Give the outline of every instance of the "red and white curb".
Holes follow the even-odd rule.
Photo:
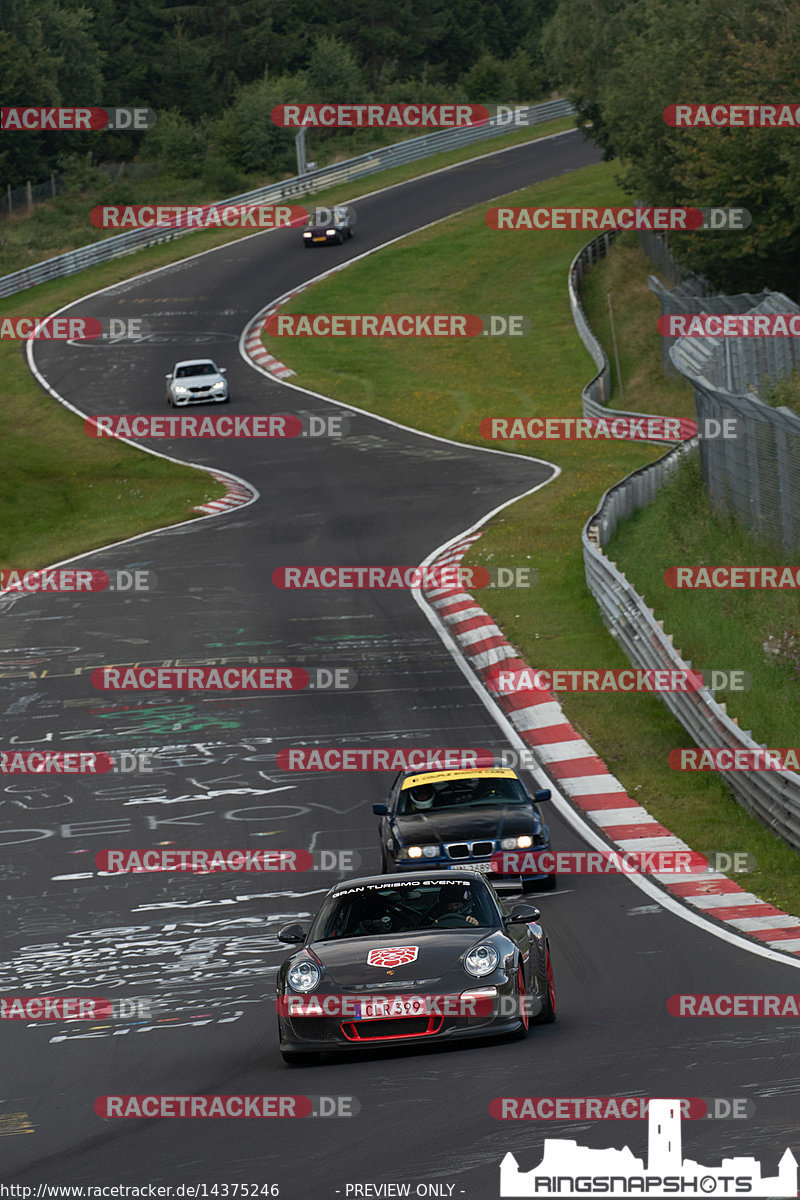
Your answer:
[[[195,507],[195,511],[206,513],[217,513],[237,508],[252,501],[258,497],[257,491],[238,478],[221,471],[211,470],[209,473],[226,487],[226,495],[217,500]]]
[[[526,690],[504,695],[489,689],[487,680],[501,664],[510,671],[532,670],[473,596],[458,587],[423,589],[423,596],[453,638],[463,656],[557,787],[618,851],[692,851],[689,846],[652,817],[647,810],[631,798],[600,757],[568,721],[558,700],[550,693]],[[711,869],[701,874],[648,873],[675,899],[728,926],[731,930],[783,952],[800,955],[800,918],[785,913],[744,889],[722,873]],[[432,560],[433,567],[458,566],[467,550],[483,535],[481,530],[457,540]]]

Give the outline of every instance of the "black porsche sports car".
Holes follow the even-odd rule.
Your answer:
[[[538,790],[532,797],[514,768],[491,766],[445,771],[402,771],[396,776],[386,803],[373,803],[373,812],[381,817],[379,832],[382,871],[401,872],[423,868],[450,869],[463,866],[491,876],[493,883],[512,884],[527,891],[542,887],[546,890],[556,886],[556,876],[531,872],[520,875],[502,875],[492,871],[492,856],[504,851],[549,851],[550,834],[537,805],[550,799],[550,789]]]
[[[303,227],[302,234],[304,245],[309,248],[315,245],[331,243],[338,244],[353,236],[354,212],[349,206],[340,205],[332,209],[324,208],[317,209],[310,214],[307,224]]]
[[[420,872],[403,877],[371,876],[339,882],[328,892],[308,932],[299,922],[280,929],[279,940],[299,947],[278,969],[276,1002],[281,1053],[286,1062],[297,1065],[318,1058],[321,1052],[382,1045],[405,1045],[508,1034],[526,1035],[531,1023],[552,1023],[556,1014],[555,987],[548,940],[537,908],[519,902],[507,911],[486,879],[468,869],[454,872]]]

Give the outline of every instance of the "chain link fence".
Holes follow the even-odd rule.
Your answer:
[[[509,132],[513,128],[493,117],[486,124],[433,132],[366,153],[337,164],[252,190],[234,197],[217,201],[204,208],[275,202],[343,183],[465,145],[482,142]],[[143,247],[165,242],[194,231],[186,228],[156,227],[131,230],[55,257],[0,278],[0,297],[8,296],[49,280],[70,275],[88,266],[107,261]],[[557,99],[529,107],[524,124],[531,126],[574,114],[575,109],[567,99]]]
[[[762,398],[770,385],[800,368],[800,343],[793,337],[662,337],[662,360],[669,364],[670,373],[682,375],[693,385],[699,430],[722,429],[721,423],[735,418],[734,436],[705,437],[700,441],[700,461],[704,485],[713,505],[732,513],[753,534],[792,553],[800,547],[800,417],[785,406],[773,407]],[[656,276],[650,276],[649,287],[660,301],[662,315],[683,313],[798,314],[800,306],[783,294],[766,289],[758,294],[718,295],[710,296],[700,293],[705,282],[694,278],[668,290]],[[651,233],[642,243],[647,253],[660,239]],[[662,244],[661,262],[667,252]]]
[[[637,668],[691,670],[692,660],[684,660],[652,610],[604,551],[619,523],[649,503],[674,474],[686,456],[700,452],[706,484],[726,491],[725,502],[740,506],[752,529],[754,521],[762,532],[777,515],[784,538],[800,538],[796,502],[786,500],[798,491],[793,479],[800,478],[800,419],[785,409],[771,409],[754,394],[736,395],[719,384],[720,376],[739,387],[751,375],[760,379],[768,368],[785,370],[796,360],[794,347],[747,346],[755,339],[740,339],[741,354],[728,352],[722,343],[733,339],[681,338],[671,352],[676,368],[694,384],[698,421],[736,416],[744,423],[745,435],[735,440],[694,438],[674,448],[656,462],[632,473],[604,494],[598,508],[581,531],[586,582],[599,607],[604,623]],[[719,772],[739,804],[794,848],[800,850],[800,773],[768,770]],[[755,741],[750,730],[742,730],[708,687],[694,692],[662,693],[660,697],[697,746],[752,750],[766,745]],[[690,300],[704,301],[704,280],[687,280],[685,291],[676,290],[681,306],[667,311],[747,311],[741,307],[692,309]],[[799,311],[779,293],[765,293],[754,311]],[[576,318],[577,330],[598,364],[599,358],[589,343],[597,344],[581,308]],[[739,303],[740,297],[715,297],[713,301]],[[680,270],[675,263],[670,277],[680,280]],[[757,339],[757,341],[790,343],[787,339]],[[596,249],[584,261],[596,261]],[[584,390],[584,413],[586,393],[598,376]]]

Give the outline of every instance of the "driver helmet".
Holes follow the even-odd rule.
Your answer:
[[[471,906],[471,892],[469,886],[457,884],[449,884],[441,887],[438,907],[443,911],[452,910],[451,906],[458,906],[457,911],[464,914]]]
[[[415,810],[429,810],[432,806],[434,795],[434,788],[432,784],[421,784],[411,790],[411,798],[413,806]]]

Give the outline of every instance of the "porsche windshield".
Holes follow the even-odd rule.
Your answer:
[[[415,786],[402,790],[397,809],[398,815],[407,815],[428,811],[432,816],[441,811],[490,805],[524,805],[530,803],[522,783],[514,777],[492,776],[488,775],[439,781],[431,783],[421,781]]]
[[[325,900],[311,930],[311,941],[456,928],[493,927],[499,923],[499,917],[487,888],[482,883],[462,881],[439,880],[353,887],[334,894]]]

